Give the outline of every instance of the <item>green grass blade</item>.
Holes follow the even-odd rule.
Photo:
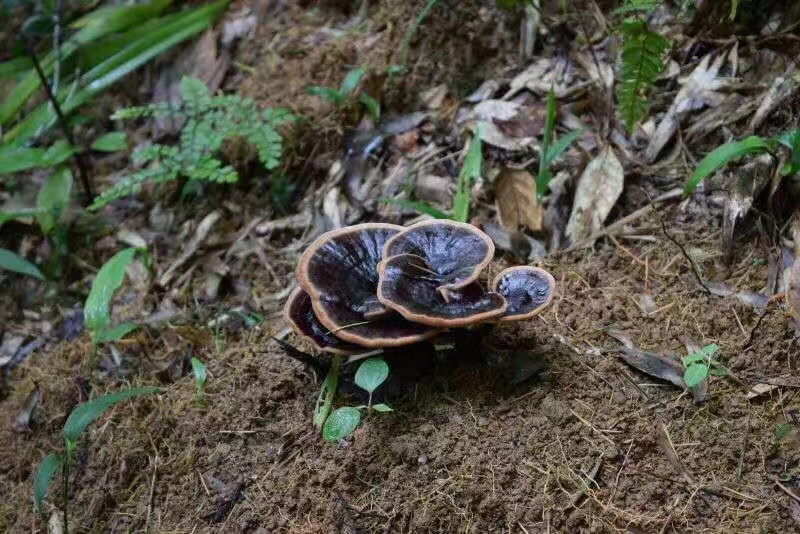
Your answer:
[[[227,5],[227,0],[219,0],[211,4],[189,10],[177,17],[170,17],[167,23],[141,37],[93,68],[81,77],[78,83],[79,89],[73,93],[67,88],[63,88],[58,95],[62,110],[67,115],[131,72],[173,46],[199,33],[209,26]],[[56,117],[49,103],[43,103],[5,134],[3,140],[18,145],[23,144],[32,137],[49,128],[55,123]]]
[[[341,356],[335,355],[332,360],[330,369],[323,382],[315,407],[313,418],[313,425],[321,430],[330,413],[335,395],[338,387],[339,373],[341,361]]]
[[[10,79],[33,68],[32,64],[29,58],[25,57],[20,57],[0,62],[0,79]]]
[[[482,153],[482,135],[479,127],[470,143],[461,171],[458,178],[457,189],[453,199],[452,218],[457,221],[466,222],[469,214],[470,195],[470,191],[473,179],[480,177],[481,173],[483,160]]]
[[[63,465],[63,456],[54,453],[50,453],[39,463],[33,477],[33,489],[34,509],[38,514],[42,514],[42,504],[54,475]]]
[[[52,232],[61,215],[68,206],[73,182],[72,174],[68,166],[55,171],[46,181],[41,188],[37,197],[37,218],[43,234],[48,235]]]
[[[146,387],[142,388],[134,388],[103,395],[79,405],[75,407],[68,417],[63,430],[63,436],[68,445],[68,448],[76,443],[78,438],[88,425],[98,418],[107,410],[116,404],[125,400],[138,396],[150,395],[158,392],[158,389],[153,387]]]
[[[103,329],[108,326],[110,319],[110,303],[114,294],[123,282],[127,266],[131,263],[139,249],[133,248],[128,248],[117,253],[102,266],[95,279],[84,306],[84,319],[86,327],[91,332],[93,337],[98,336]]]
[[[127,149],[127,141],[125,132],[110,132],[103,135],[94,141],[91,146],[92,150],[103,152],[115,152],[125,150]]]
[[[66,61],[83,46],[112,33],[124,30],[141,23],[157,15],[168,5],[170,0],[156,0],[148,4],[142,5],[107,7],[97,9],[74,23],[72,27],[80,27],[79,31],[63,43],[60,50],[60,61]],[[0,104],[0,125],[6,125],[11,121],[40,86],[40,81],[36,72],[31,69],[13,88]],[[55,68],[56,55],[52,52],[41,59],[41,66],[45,76],[50,76]]]
[[[712,151],[701,160],[684,187],[684,196],[690,195],[704,179],[728,163],[742,156],[754,153],[767,151],[769,148],[769,143],[763,138],[759,136],[751,136],[739,141],[723,144]]]
[[[568,149],[571,144],[582,134],[582,130],[575,130],[567,133],[563,136],[557,139],[549,149],[545,159],[548,167],[555,159]]]
[[[11,145],[6,145],[0,146],[0,175],[13,173],[39,167],[49,167],[58,165],[71,157],[75,151],[73,147],[64,141],[56,141],[53,145],[47,148],[28,148]]]
[[[11,250],[0,248],[0,270],[4,270],[26,275],[33,277],[44,282],[45,279],[40,270],[33,264],[20,256]]]

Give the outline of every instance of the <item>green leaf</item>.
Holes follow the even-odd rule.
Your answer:
[[[777,426],[775,431],[775,435],[776,441],[780,441],[788,435],[791,430],[792,426],[787,423],[783,423]]]
[[[31,61],[28,57],[20,57],[0,62],[0,79],[6,79],[13,78],[21,73],[33,68]]]
[[[206,367],[203,362],[195,357],[191,357],[191,364],[195,380],[196,389],[198,396],[202,396],[202,394],[207,377]]]
[[[158,392],[158,389],[153,387],[143,387],[141,388],[133,388],[99,396],[89,401],[82,403],[75,407],[68,417],[63,430],[63,435],[69,449],[71,443],[74,446],[78,438],[88,425],[101,416],[104,412],[118,403],[132,398],[138,396],[150,395]]]
[[[625,20],[620,28],[623,39],[623,49],[621,55],[621,62],[620,79],[617,85],[618,106],[622,117],[629,132],[632,132],[635,123],[643,117],[647,110],[647,94],[655,83],[664,67],[662,56],[669,47],[669,42],[662,36],[650,30],[644,20],[634,19]]]
[[[421,213],[426,214],[437,219],[447,219],[448,215],[444,212],[424,202],[400,199],[384,198],[379,198],[378,201],[383,203],[394,204],[408,209],[412,209]]]
[[[759,136],[750,136],[742,140],[724,144],[716,148],[702,159],[687,182],[684,188],[684,196],[690,195],[704,179],[716,171],[730,162],[744,155],[767,151],[769,147],[768,141]]]
[[[693,388],[707,378],[709,369],[706,365],[698,364],[692,364],[687,367],[684,373],[684,382],[688,388]]]
[[[479,126],[472,138],[461,170],[458,177],[457,188],[453,201],[452,218],[457,221],[464,222],[468,219],[471,189],[473,179],[480,177],[481,173],[483,160],[482,153],[482,135]]]
[[[54,475],[63,465],[64,460],[62,456],[54,453],[51,453],[44,457],[37,467],[33,477],[33,490],[34,508],[37,514],[41,514],[43,502]]]
[[[365,68],[359,67],[349,71],[343,80],[340,87],[340,94],[345,98],[349,97],[354,92],[365,73]]]
[[[102,329],[94,335],[94,339],[95,343],[102,343],[118,341],[130,333],[136,330],[139,326],[132,323],[122,323],[112,327],[107,327]]]
[[[366,93],[362,93],[359,95],[359,99],[362,104],[367,110],[373,122],[378,122],[380,118],[380,106],[378,102]]]
[[[326,101],[333,103],[337,107],[344,104],[345,98],[336,88],[317,86],[307,87],[306,92],[311,95],[319,97]]]
[[[103,152],[115,152],[125,150],[127,149],[126,132],[110,132],[103,135],[94,141],[91,146],[92,150]]]
[[[52,232],[69,203],[73,180],[72,174],[69,168],[63,168],[53,173],[46,181],[43,185],[38,194],[37,201],[37,218],[43,234],[48,235]]]
[[[197,106],[208,103],[210,96],[208,92],[208,89],[204,82],[196,78],[188,76],[183,76],[180,83],[181,97],[184,103],[191,103]]]
[[[323,428],[322,433],[324,441],[337,441],[351,435],[358,425],[361,418],[361,413],[356,407],[341,407],[332,412],[325,422]]]
[[[781,133],[777,138],[777,141],[789,149],[789,156],[788,160],[781,169],[781,176],[788,176],[796,174],[800,171],[800,128],[796,128]]]
[[[46,280],[40,270],[34,265],[11,250],[0,248],[0,270],[5,270],[30,276],[43,281]]]
[[[372,406],[372,407],[375,411],[384,413],[387,412],[393,412],[394,410],[390,407],[387,405],[383,403],[379,403]]]
[[[110,301],[124,279],[126,269],[139,249],[133,248],[128,248],[117,253],[102,266],[95,279],[84,306],[84,317],[86,328],[91,332],[93,337],[98,336],[110,322]]]
[[[701,352],[696,352],[683,357],[682,362],[684,366],[688,366],[692,364],[702,363],[706,363],[708,360],[707,356]]]
[[[569,148],[569,147],[583,132],[583,130],[574,130],[567,133],[555,141],[550,148],[546,156],[546,162],[548,166],[558,157]]]
[[[709,370],[709,374],[713,376],[720,377],[722,377],[727,376],[727,372],[724,368],[716,366],[712,366]]]
[[[37,148],[27,148],[10,145],[0,146],[0,175],[13,173],[39,167],[49,167],[58,165],[71,157],[75,151],[69,144],[64,141],[57,141],[47,149]]]
[[[551,178],[549,168],[550,160],[550,145],[552,141],[556,112],[555,94],[552,88],[547,93],[545,122],[540,149],[539,170],[536,179],[536,193],[539,200],[545,195],[548,189]]]
[[[89,101],[104,90],[155,57],[181,42],[201,32],[211,24],[227,4],[227,0],[218,0],[210,4],[196,8],[189,9],[174,16],[163,17],[157,26],[81,76],[77,90],[72,87],[63,87],[59,90],[58,97],[63,113],[69,114]],[[56,116],[49,103],[44,102],[8,131],[3,137],[3,141],[21,145],[34,136],[50,128],[56,122]]]
[[[58,57],[52,51],[39,60],[45,76],[49,77],[53,72],[57,60],[64,63],[79,50],[105,36],[137,25],[157,15],[169,4],[169,0],[157,0],[143,5],[104,7],[93,10],[70,25],[80,30],[62,43]],[[40,78],[31,66],[27,73],[0,102],[0,125],[7,125],[22,109],[24,105],[40,86]]]
[[[355,384],[371,394],[385,381],[389,373],[389,368],[387,363],[381,358],[369,358],[362,363],[357,370],[355,376]]]

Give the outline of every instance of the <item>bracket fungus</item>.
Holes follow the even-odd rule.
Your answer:
[[[339,354],[352,354],[371,349],[403,346],[432,338],[444,329],[466,327],[488,321],[510,321],[527,319],[539,313],[551,300],[555,283],[553,277],[542,269],[526,266],[508,268],[497,274],[488,292],[479,278],[494,256],[494,246],[490,238],[479,229],[469,224],[443,220],[431,220],[405,227],[381,223],[366,223],[330,231],[317,238],[301,256],[296,271],[299,287],[293,291],[284,309],[284,314],[296,333],[308,339],[317,350]]]
[[[404,229],[400,226],[380,223],[364,223],[327,232],[314,241],[300,258],[296,273],[298,283],[308,293],[315,316],[327,330],[341,340],[369,348],[395,347],[410,344],[432,337],[437,332],[423,325],[410,322],[384,308],[377,298],[378,273],[377,265],[381,258],[381,251],[387,240]]]

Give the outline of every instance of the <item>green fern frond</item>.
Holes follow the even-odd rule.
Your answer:
[[[288,111],[280,109],[259,110],[253,101],[236,95],[210,95],[206,87],[200,80],[184,77],[181,82],[181,101],[178,105],[160,104],[122,109],[113,114],[114,119],[139,119],[165,115],[185,117],[186,122],[180,133],[177,145],[171,146],[156,144],[138,148],[132,153],[132,160],[139,165],[149,166],[127,176],[95,199],[90,209],[97,209],[118,198],[137,193],[144,182],[161,183],[183,177],[193,180],[220,183],[232,183],[238,181],[238,175],[232,166],[223,164],[217,157],[225,140],[236,137],[242,137],[255,148],[262,164],[268,170],[273,170],[279,165],[282,147],[282,137],[275,127],[292,119],[292,115]]]
[[[634,124],[646,114],[648,105],[647,96],[664,67],[662,56],[669,47],[669,42],[659,34],[648,29],[646,23],[640,20],[627,20],[622,24],[621,31],[623,38],[623,48],[621,56],[621,71],[617,94],[620,112],[629,132],[633,129]]]

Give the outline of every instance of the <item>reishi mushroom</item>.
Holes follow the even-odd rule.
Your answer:
[[[501,271],[492,282],[490,292],[477,280],[494,255],[494,246],[490,238],[479,229],[469,224],[444,220],[430,220],[407,227],[382,223],[366,223],[330,231],[317,238],[301,256],[296,271],[299,287],[292,291],[283,312],[297,334],[306,338],[316,349],[336,354],[354,354],[372,348],[398,347],[429,339],[445,329],[469,326],[487,321],[511,321],[527,319],[539,313],[552,299],[555,282],[552,276],[542,269],[528,266],[512,267]]]
[[[377,265],[381,258],[381,252],[388,239],[402,231],[405,227],[381,223],[365,223],[335,230],[325,233],[312,243],[299,259],[296,274],[299,285],[308,293],[315,316],[328,331],[342,340],[369,348],[395,347],[414,343],[434,336],[437,332],[423,325],[410,322],[384,308],[377,298],[378,273]]]

